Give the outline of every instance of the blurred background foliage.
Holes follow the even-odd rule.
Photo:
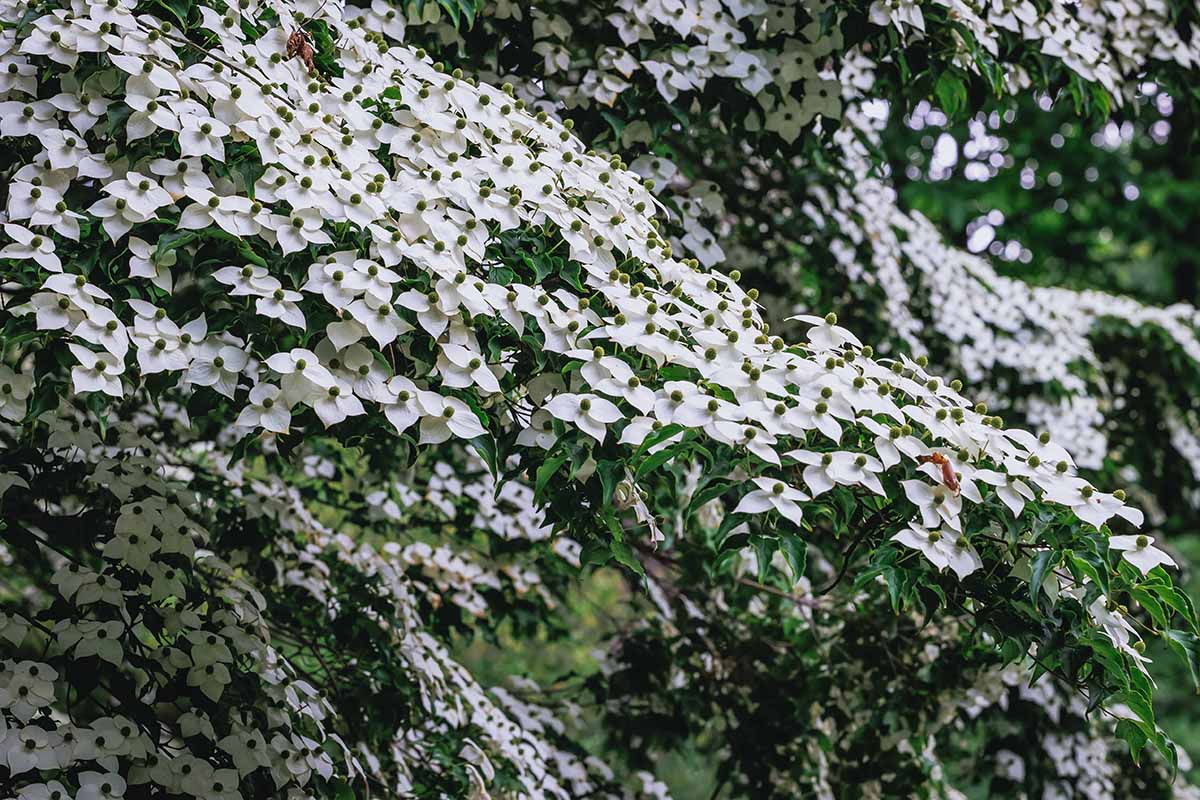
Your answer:
[[[922,213],[941,226],[949,239],[974,252],[989,254],[1000,272],[1036,284],[1122,293],[1151,304],[1194,303],[1197,297],[1197,212],[1200,207],[1200,183],[1191,146],[1194,123],[1186,118],[1190,107],[1177,105],[1169,95],[1147,82],[1134,107],[1102,124],[1079,119],[1069,100],[1029,95],[983,111],[968,120],[950,124],[943,112],[923,102],[904,118],[894,119],[885,140],[896,186],[905,206]]]

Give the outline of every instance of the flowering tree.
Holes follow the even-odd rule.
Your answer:
[[[898,269],[901,227],[922,257],[939,253],[876,179],[878,101],[934,96],[953,113],[982,103],[979,93],[1063,89],[1091,112],[1106,113],[1150,65],[1185,83],[1194,55],[1185,11],[895,4],[830,7],[759,3],[476,4],[472,3],[215,2],[5,3],[2,66],[6,244],[0,252],[0,500],[4,521],[0,786],[15,797],[664,797],[652,761],[704,724],[719,731],[717,790],[745,796],[953,795],[956,777],[942,762],[999,764],[996,790],[1167,795],[1181,754],[1155,720],[1145,637],[1163,638],[1197,670],[1196,614],[1126,494],[1078,472],[1070,438],[1012,428],[931,369]],[[614,626],[597,673],[546,690],[525,680],[485,688],[451,652],[458,634],[568,635],[566,608],[581,579],[610,564],[632,588],[629,623]],[[829,274],[865,286],[863,264],[889,289],[878,354],[826,308],[797,311],[787,266],[799,246],[825,249]],[[1045,746],[1034,753],[968,745],[998,707]],[[588,752],[573,735],[573,701],[604,702],[605,752]],[[758,289],[716,269],[729,258],[771,264]],[[960,348],[944,364],[982,381]]]

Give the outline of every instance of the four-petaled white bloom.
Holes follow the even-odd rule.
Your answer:
[[[1140,534],[1138,535],[1127,535],[1113,536],[1108,539],[1108,544],[1110,549],[1122,552],[1122,557],[1133,565],[1145,575],[1156,566],[1163,565],[1176,566],[1174,560],[1165,552],[1154,546],[1154,537]]]
[[[72,369],[72,380],[75,392],[82,393],[99,391],[114,397],[120,397],[124,394],[120,378],[124,371],[124,364],[109,352],[98,353],[72,343],[70,349],[80,363]]]
[[[909,523],[908,527],[893,536],[892,540],[919,551],[931,562],[940,569],[950,568],[961,579],[978,569],[982,568],[982,562],[974,549],[962,534],[953,530],[937,529],[931,530],[915,523]]]
[[[608,400],[593,394],[559,394],[543,407],[557,419],[576,425],[581,430],[602,443],[607,433],[607,426],[616,422],[624,416],[615,404]]]
[[[1098,529],[1114,515],[1123,517],[1135,526],[1140,527],[1143,521],[1143,513],[1137,509],[1128,506],[1114,494],[1100,492],[1082,479],[1071,476],[1060,476],[1047,487],[1043,496],[1048,500],[1070,507],[1080,519],[1092,525]]]
[[[753,478],[754,484],[758,487],[745,495],[734,510],[734,513],[742,513],[757,514],[773,510],[778,512],[793,523],[798,523],[802,517],[802,510],[799,503],[810,500],[809,496],[802,491],[788,485],[782,481],[764,477]]]
[[[917,506],[922,518],[923,525],[929,529],[935,529],[944,524],[956,530],[961,530],[961,522],[960,515],[962,508],[961,498],[944,485],[932,485],[920,480],[911,479],[902,481],[907,498]]]
[[[51,237],[36,234],[28,229],[13,223],[5,223],[4,232],[14,241],[0,249],[0,258],[31,259],[49,272],[62,272],[61,260],[55,251],[54,241]]]
[[[291,422],[291,411],[281,398],[281,391],[278,386],[263,383],[256,386],[249,393],[248,404],[242,410],[236,422],[238,426],[253,428],[260,427],[275,433],[287,433]]]
[[[463,401],[455,397],[444,396],[436,392],[428,391],[417,391],[417,402],[423,414],[420,427],[420,443],[439,443],[455,437],[469,440],[483,435],[486,431],[473,410]]]
[[[0,363],[0,417],[16,422],[20,422],[26,413],[26,401],[32,392],[34,382],[30,376],[15,372],[6,365]]]

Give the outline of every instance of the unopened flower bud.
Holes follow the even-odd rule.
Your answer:
[[[636,502],[638,493],[632,482],[625,478],[617,484],[614,488],[611,502],[617,510],[626,510],[632,507]]]

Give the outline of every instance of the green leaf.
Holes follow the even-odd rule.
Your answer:
[[[952,70],[947,70],[940,75],[936,84],[935,89],[941,108],[949,117],[954,118],[959,110],[966,102],[968,98],[967,91],[964,81]]]
[[[642,455],[655,445],[667,440],[676,434],[685,430],[683,425],[677,423],[673,423],[663,427],[647,436],[634,454],[635,458]]]
[[[156,261],[161,261],[165,255],[174,249],[187,245],[187,243],[199,239],[199,234],[193,230],[173,230],[168,233],[158,237],[158,245],[155,249],[154,257]]]
[[[602,513],[601,518],[609,529],[613,536],[612,542],[624,542],[624,531],[612,508],[605,508]]]
[[[715,534],[714,540],[717,544],[718,550],[723,551],[730,547],[730,541],[739,537],[747,541],[749,536],[745,533],[730,535],[730,532],[742,522],[742,515],[726,514]],[[744,546],[744,542],[738,546],[739,547]]]
[[[1194,634],[1184,631],[1172,629],[1165,631],[1165,637],[1171,649],[1178,653],[1187,666],[1193,683],[1193,689],[1200,693],[1200,640]]]
[[[231,166],[231,170],[239,176],[244,190],[252,200],[254,196],[254,186],[264,173],[266,169],[258,159],[244,159]]]
[[[1038,553],[1031,563],[1030,598],[1036,611],[1043,583],[1047,574],[1059,561],[1062,555],[1061,551],[1047,550]]]
[[[622,462],[608,460],[597,463],[596,472],[600,478],[604,502],[611,503],[614,491],[621,478],[623,467]]]
[[[799,537],[794,535],[785,535],[780,538],[779,546],[784,558],[792,572],[792,581],[798,581],[803,575],[806,567],[807,549],[807,543]]]
[[[511,268],[500,266],[496,266],[489,270],[487,278],[490,283],[494,283],[503,286],[511,285],[516,279],[516,274]]]
[[[688,380],[691,374],[687,368],[680,365],[674,365],[668,364],[658,371],[662,381]],[[682,425],[677,427],[682,429]]]
[[[460,10],[456,0],[438,0],[439,5],[447,12],[452,19],[454,27],[457,28],[460,22]]]
[[[1078,552],[1066,551],[1065,556],[1068,567],[1072,569],[1072,573],[1081,573],[1089,578],[1100,587],[1102,593],[1107,596],[1110,594],[1109,573],[1107,563],[1098,554],[1091,552]]]
[[[490,472],[494,478],[499,479],[498,451],[495,439],[490,434],[486,433],[468,441],[470,445],[480,456],[488,467]]]
[[[889,598],[894,612],[899,613],[900,609],[903,577],[902,573],[898,570],[889,566],[883,572],[889,591]]]
[[[243,241],[239,241],[239,255],[254,265],[266,268],[271,266],[264,258],[255,253],[251,247]]]
[[[686,447],[679,445],[663,449],[655,453],[641,463],[638,467],[635,473],[635,479],[639,479],[650,472],[679,455]]]
[[[106,437],[108,429],[108,399],[104,396],[98,393],[93,393],[87,397],[87,406],[97,421],[99,435],[102,440]]]
[[[248,433],[239,440],[232,448],[230,454],[230,464],[232,465],[237,463],[244,459],[247,451],[251,443],[257,440],[259,437],[252,433]]]
[[[181,28],[187,29],[187,19],[190,4],[185,0],[156,0],[155,5],[171,13],[173,17],[177,20]]]
[[[467,26],[468,30],[472,28],[475,22],[477,12],[477,8],[475,0],[461,0],[460,7],[464,17],[467,21]]]
[[[108,138],[115,138],[119,136],[124,136],[126,122],[133,111],[132,107],[118,103],[113,103],[108,109],[106,114]]]
[[[724,553],[739,550],[750,544],[750,535],[744,531],[731,534],[720,540],[719,552]]]
[[[1148,611],[1155,624],[1160,628],[1165,628],[1167,624],[1166,614],[1162,605],[1150,592],[1143,588],[1139,587],[1133,587],[1130,591],[1131,595],[1140,603],[1142,607]]]
[[[1178,751],[1175,744],[1161,729],[1157,729],[1154,739],[1156,750],[1165,758],[1170,769],[1170,776],[1169,781],[1173,784],[1178,772]]]
[[[1115,733],[1118,738],[1126,742],[1130,750],[1131,756],[1135,762],[1139,762],[1140,755],[1148,740],[1147,735],[1139,725],[1131,720],[1125,719],[1120,719],[1115,728]]]
[[[738,484],[731,482],[720,482],[709,485],[695,494],[689,504],[684,515],[691,515],[710,501],[722,495]]]
[[[1143,729],[1149,738],[1154,732],[1154,714],[1151,701],[1140,692],[1130,690],[1114,694],[1109,703],[1124,703],[1144,724]]]
[[[619,139],[625,126],[625,121],[618,116],[606,111],[601,111],[600,115],[612,128],[617,139]]]
[[[565,453],[561,453],[549,458],[537,469],[535,483],[535,497],[541,497],[548,482],[568,458],[569,454]]]
[[[581,271],[580,264],[575,261],[568,261],[561,269],[559,273],[560,277],[571,286],[581,293],[586,291],[581,281]]]
[[[616,561],[625,566],[639,575],[644,575],[644,569],[641,563],[636,557],[630,547],[625,542],[612,542],[610,548],[612,554]]]
[[[534,283],[540,284],[551,274],[555,271],[555,260],[542,254],[538,254],[538,258],[535,260],[525,256],[525,261],[534,270]]]
[[[608,562],[612,557],[612,551],[608,542],[596,541],[590,541],[582,547],[580,558],[581,564],[590,565],[601,566]]]
[[[1167,605],[1180,614],[1191,628],[1194,633],[1200,633],[1198,629],[1196,613],[1191,600],[1187,595],[1168,582],[1162,582],[1154,580],[1157,576],[1152,572],[1149,580],[1143,586],[1151,591]]]
[[[774,537],[760,536],[755,536],[752,541],[756,557],[757,569],[757,579],[760,583],[764,583],[767,577],[773,555],[779,543]]]

